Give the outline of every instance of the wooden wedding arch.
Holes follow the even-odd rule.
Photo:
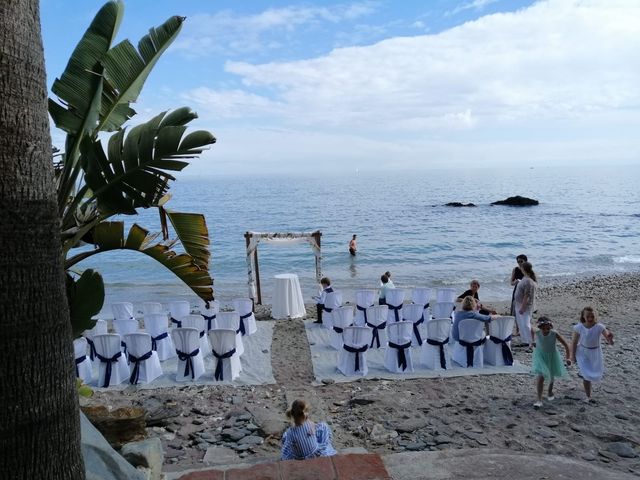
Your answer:
[[[319,283],[322,276],[321,267],[321,239],[322,233],[318,230],[310,233],[305,232],[297,233],[264,233],[247,231],[244,235],[246,242],[246,257],[248,276],[248,281],[249,297],[253,299],[255,303],[262,304],[259,268],[258,255],[258,243],[263,242],[284,245],[284,244],[309,243],[315,256],[315,262],[316,278]]]

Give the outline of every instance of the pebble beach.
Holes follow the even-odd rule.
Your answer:
[[[602,276],[542,287],[536,298],[537,317],[544,314],[552,319],[556,330],[568,339],[583,307],[591,304],[597,311],[600,319],[615,335],[615,345],[604,345],[605,375],[602,382],[594,385],[594,403],[584,404],[582,385],[576,366],[568,366],[569,376],[555,381],[555,398],[536,411],[534,380],[530,375],[477,375],[449,378],[400,380],[396,381],[368,378],[349,383],[322,382],[321,386],[312,386],[314,376],[304,323],[315,318],[315,305],[308,304],[306,320],[277,320],[274,330],[271,354],[275,384],[255,386],[207,386],[189,385],[151,390],[128,387],[122,391],[98,391],[84,404],[113,406],[143,406],[155,420],[148,425],[148,435],[161,438],[165,453],[164,471],[168,472],[217,465],[271,461],[279,459],[281,435],[288,425],[284,413],[294,398],[304,398],[311,402],[311,419],[328,422],[333,431],[333,443],[337,450],[360,448],[382,454],[393,452],[474,448],[563,455],[588,461],[631,476],[640,476],[640,421],[637,416],[638,399],[640,318],[637,314],[640,300],[636,293],[640,272],[622,275]],[[531,353],[527,348],[515,346],[514,358],[529,366]],[[257,306],[257,320],[269,320],[269,306]],[[490,302],[502,314],[508,310],[508,303]]]

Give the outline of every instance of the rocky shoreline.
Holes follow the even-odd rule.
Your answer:
[[[336,384],[328,381],[316,387],[310,385],[314,378],[303,321],[277,321],[273,332],[272,363],[276,384],[257,386],[186,386],[141,391],[133,387],[120,391],[98,392],[88,403],[114,406],[142,406],[150,412],[149,435],[161,439],[165,452],[165,472],[216,465],[276,460],[279,456],[280,437],[287,424],[283,413],[294,398],[303,397],[312,403],[312,419],[328,421],[333,430],[335,447],[339,450],[358,448],[380,453],[406,451],[484,448],[558,454],[595,462],[632,475],[640,475],[640,422],[636,414],[638,398],[640,319],[636,314],[640,301],[634,290],[640,281],[640,273],[593,278],[553,285],[541,289],[537,298],[537,312],[553,319],[557,330],[568,338],[582,306],[592,305],[600,312],[600,318],[616,335],[616,345],[604,347],[606,371],[604,381],[594,388],[595,405],[580,402],[583,395],[575,367],[569,368],[569,377],[556,381],[556,399],[537,410],[533,410],[534,392],[533,379],[527,375],[500,375],[392,381],[376,379],[362,379],[348,384]],[[531,352],[516,346],[514,356],[523,363],[529,364]],[[258,319],[269,319],[269,307],[258,307]],[[307,322],[315,313],[315,307],[309,304]],[[503,312],[509,305],[504,302],[495,306]]]

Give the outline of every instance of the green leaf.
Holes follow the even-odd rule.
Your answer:
[[[208,268],[210,257],[210,245],[209,234],[204,215],[193,213],[172,212],[166,209],[166,212],[176,233],[186,252],[193,257],[197,265],[203,268]]]
[[[70,313],[70,318],[74,336],[78,336],[85,330],[92,328],[96,324],[92,317],[100,312],[104,302],[105,293],[103,279],[99,273],[91,269],[87,269],[82,274],[77,281],[67,272],[67,291]]]

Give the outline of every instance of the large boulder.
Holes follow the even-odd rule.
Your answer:
[[[459,202],[450,202],[446,204],[443,206],[454,207],[476,207],[476,205],[472,203],[468,203],[466,204]]]
[[[147,470],[149,480],[160,480],[162,473],[162,467],[164,460],[164,454],[160,438],[155,437],[140,441],[124,444],[121,450],[121,454],[130,464],[143,471]]]
[[[91,422],[102,434],[111,445],[116,448],[120,448],[123,444],[144,439],[147,435],[146,428],[146,413],[145,409],[138,407],[123,407],[111,410],[104,406],[86,406],[81,408],[83,412]]]
[[[503,200],[496,201],[491,203],[491,205],[497,205],[518,206],[534,206],[540,204],[537,200],[521,196],[517,196],[509,197]]]

